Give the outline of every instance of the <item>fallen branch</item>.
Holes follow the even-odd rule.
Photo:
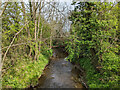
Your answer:
[[[79,80],[85,87],[86,88],[88,88],[87,84],[86,84],[82,78],[84,78],[80,75],[78,76],[80,77]]]

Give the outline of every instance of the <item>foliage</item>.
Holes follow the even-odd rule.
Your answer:
[[[11,67],[5,74],[3,77],[3,81],[2,84],[3,88],[9,87],[14,88],[25,88],[30,86],[31,85],[33,86],[37,84],[38,83],[38,79],[41,75],[45,66],[46,66],[47,63],[48,65],[48,61],[42,54],[39,56],[39,60],[35,61],[33,61],[27,58],[25,58],[22,60],[20,60],[18,59],[15,65],[16,66]]]
[[[41,49],[42,54],[47,57],[49,58],[50,57],[53,55],[53,50],[48,48],[45,44]]]
[[[91,69],[87,69],[90,70],[87,74],[88,76],[91,72],[93,74],[89,76],[95,75],[97,77],[91,77],[94,81],[89,80],[89,78],[87,78],[88,82],[88,85],[93,88],[93,87],[97,88],[98,87],[118,87],[119,75],[119,73],[118,75],[120,64],[119,66],[120,61],[119,50],[120,47],[118,41],[119,43],[118,34],[118,20],[117,15],[119,14],[115,11],[118,10],[118,4],[114,5],[113,3],[103,2],[74,2],[75,7],[76,6],[74,10],[69,18],[72,22],[72,27],[71,36],[69,37],[70,41],[69,42],[65,42],[67,43],[67,47],[66,47],[69,54],[68,60],[69,59],[71,60],[69,61],[77,62],[79,61],[81,57],[85,57],[90,58],[91,61],[86,61],[85,63],[89,62],[92,63],[96,70],[97,68],[100,70],[99,75],[94,74],[94,72],[98,72]],[[100,78],[98,77],[102,78],[102,81],[97,82],[96,81],[98,80],[95,78]],[[107,83],[103,85],[102,85],[99,83]],[[88,67],[87,63],[84,67]],[[97,83],[95,83],[91,84],[89,83],[95,82]]]
[[[36,13],[37,26],[35,23],[32,16],[30,15],[34,13],[29,11],[30,8],[29,5],[25,7],[25,11],[24,13],[24,8],[22,7],[21,2],[8,2],[8,4],[3,15],[2,20],[2,57],[4,57],[6,50],[7,52],[8,47],[16,34],[17,33],[21,30],[21,31],[16,37],[10,48],[7,53],[7,55],[3,63],[2,70],[2,75],[3,79],[2,84],[3,82],[3,87],[9,86],[15,88],[23,88],[27,87],[31,84],[35,85],[42,72],[42,71],[47,63],[48,63],[48,59],[51,55],[52,57],[52,49],[49,48],[50,41],[49,38],[51,36],[50,32],[51,28],[49,24],[44,18],[41,14],[38,16]],[[36,53],[37,53],[37,57],[36,59],[34,58]],[[35,27],[35,25],[37,29],[36,31],[38,32],[35,32]],[[40,22],[38,22],[39,17],[40,17]],[[26,22],[28,22],[29,23],[25,25]],[[35,36],[37,37],[35,41]],[[25,12],[25,16],[24,14]]]
[[[115,81],[109,80],[108,79],[107,73],[105,72],[102,74],[98,73],[94,67],[91,63],[91,60],[88,58],[82,58],[76,63],[78,63],[82,66],[86,73],[85,79],[87,80],[87,84],[88,84],[90,88],[101,88],[105,87],[103,88],[111,87],[111,88],[113,87],[109,85],[113,85],[113,84],[117,86],[116,82],[117,83],[119,82],[116,80]],[[118,76],[114,77],[116,76],[112,77],[111,78],[111,79],[115,78],[116,79],[118,79]]]

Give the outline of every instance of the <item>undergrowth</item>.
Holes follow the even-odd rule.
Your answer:
[[[87,84],[89,87],[90,88],[104,88],[111,87],[110,84],[111,83],[106,83],[105,79],[104,81],[105,75],[103,75],[95,70],[95,69],[91,63],[91,60],[87,58],[81,58],[79,61],[80,66],[85,70],[86,74],[85,80],[86,79],[87,80]]]
[[[38,79],[41,75],[43,71],[43,70],[48,63],[48,59],[47,59],[41,54],[39,58],[40,59],[36,61],[36,60],[33,61],[29,59],[25,59],[25,58],[22,60],[18,60],[16,65],[15,66],[10,68],[5,74],[3,77],[2,86],[4,88],[10,87],[13,88],[25,88],[30,86],[31,85],[33,86],[37,84],[38,80]]]

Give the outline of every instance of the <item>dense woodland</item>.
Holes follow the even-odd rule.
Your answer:
[[[68,54],[67,60],[71,62],[79,65],[85,72],[85,76],[82,77],[86,84],[90,88],[103,88],[110,87],[120,88],[120,57],[120,30],[119,26],[120,10],[120,2],[86,2],[74,1],[70,4],[74,6],[74,10],[71,11],[69,6],[65,3],[61,3],[53,1],[49,2],[45,2],[44,0],[38,0],[38,2],[33,2],[30,0],[28,3],[22,2],[4,2],[0,4],[2,12],[0,12],[0,17],[2,17],[2,43],[1,47],[2,51],[2,71],[1,69],[2,75],[2,87],[13,88],[25,88],[31,85],[33,86],[37,84],[39,78],[44,68],[48,63],[53,54],[52,48],[57,45],[58,47],[63,46]],[[70,27],[70,30],[66,30],[65,25],[71,21],[72,23]],[[56,39],[62,37],[62,40]]]

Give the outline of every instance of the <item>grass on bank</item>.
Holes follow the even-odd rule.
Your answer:
[[[91,88],[99,88],[102,87],[100,86],[104,84],[101,84],[100,80],[98,79],[101,77],[99,73],[96,72],[98,71],[96,71],[91,63],[91,60],[87,58],[81,58],[79,62],[80,63],[80,67],[81,65],[82,67],[85,71],[86,73],[86,77],[85,78],[87,81],[87,85]]]
[[[40,59],[36,61],[36,60],[33,61],[29,59],[18,60],[16,65],[15,66],[10,68],[5,74],[2,79],[3,79],[2,82],[2,87],[5,88],[9,87],[14,88],[25,88],[30,86],[31,85],[33,86],[37,84],[38,80],[38,79],[41,75],[43,71],[43,70],[48,63],[48,59],[44,56],[41,54],[39,58]]]
[[[86,74],[85,79],[87,80],[87,84],[89,87],[90,88],[107,88],[112,86],[111,83],[114,82],[116,83],[114,84],[116,84],[118,80],[116,81],[105,81],[104,79],[108,77],[104,75],[102,75],[96,71],[92,64],[90,59],[86,58],[81,58],[79,61],[80,66],[85,70]]]

